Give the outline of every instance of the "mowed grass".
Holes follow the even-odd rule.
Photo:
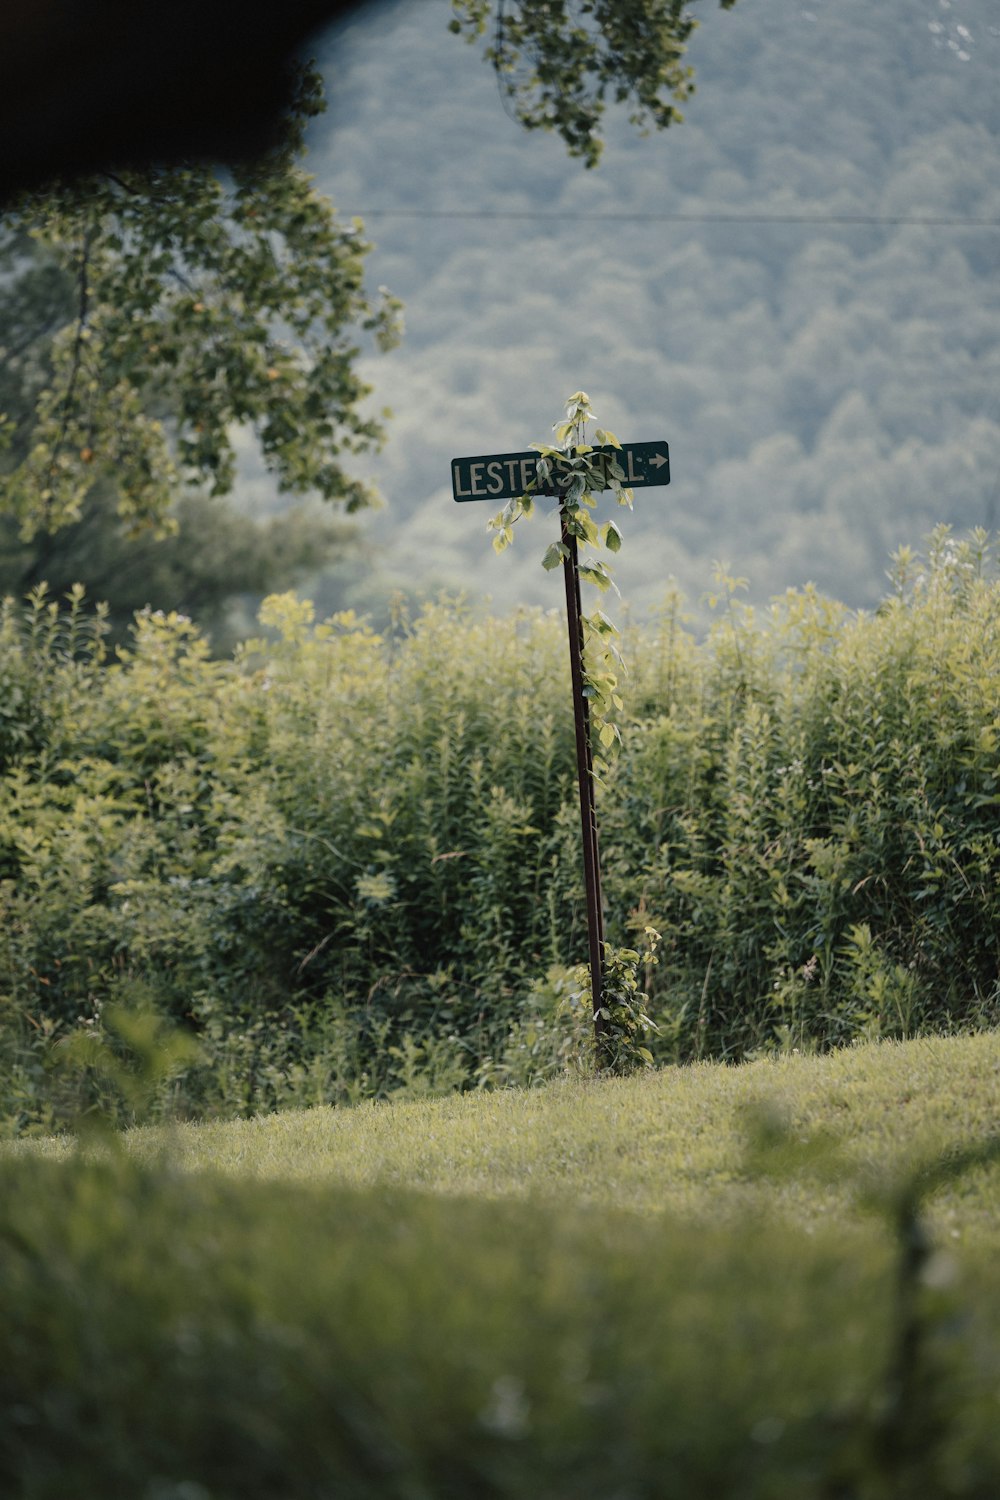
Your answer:
[[[923,1164],[993,1137],[1000,1100],[1000,1036],[860,1046],[834,1055],[672,1069],[627,1080],[573,1081],[533,1091],[311,1111],[222,1124],[130,1131],[120,1153],[50,1140],[5,1149],[0,1169],[0,1493],[25,1500],[119,1495],[170,1500],[480,1500],[659,1500],[952,1500],[994,1500],[1000,1489],[1000,1293],[995,1272],[1000,1213],[1000,1165],[978,1165],[934,1193],[928,1254],[915,1258],[892,1224],[899,1186]]]
[[[454,1195],[531,1197],[731,1223],[752,1214],[778,1213],[801,1227],[849,1220],[879,1184],[890,1184],[923,1162],[1000,1132],[1000,1033],[864,1045],[821,1056],[790,1055],[729,1067],[713,1063],[671,1068],[623,1080],[569,1080],[535,1090],[465,1095],[425,1101],[374,1103],[347,1109],[319,1108],[231,1122],[133,1130],[123,1138],[126,1151],[140,1162],[168,1159],[177,1168],[223,1172],[245,1178],[411,1188]],[[999,1165],[977,1169],[935,1194],[931,1217],[952,1239],[985,1241],[1000,1236],[1000,1169]],[[770,1123],[788,1134],[783,1148],[762,1159],[758,1147],[762,1126]],[[48,1142],[26,1148],[61,1155],[73,1149],[67,1142]]]

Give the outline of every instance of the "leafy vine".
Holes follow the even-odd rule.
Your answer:
[[[602,593],[615,586],[606,562],[599,556],[579,559],[585,549],[618,553],[622,544],[621,531],[612,519],[599,526],[593,516],[597,494],[612,489],[618,504],[631,506],[633,497],[618,457],[622,445],[613,433],[595,425],[593,444],[587,440],[587,425],[596,420],[586,393],[580,391],[568,398],[565,420],[553,426],[558,445],[537,444],[536,476],[524,495],[511,499],[489,523],[498,554],[511,544],[516,521],[532,513],[537,495],[556,494],[560,501],[561,539],[549,545],[541,561],[549,571],[566,562],[576,548],[578,576]],[[600,938],[601,981],[592,987],[595,1058],[598,1071],[622,1074],[654,1062],[645,1038],[659,1030],[646,1012],[648,997],[639,987],[640,954],[636,950],[614,947]],[[593,779],[601,781],[622,746],[619,674],[627,670],[617,643],[618,629],[601,609],[579,616],[582,629],[582,691],[588,707]],[[647,965],[654,963],[659,934],[647,927]]]
[[[489,522],[495,552],[502,553],[513,540],[513,527],[520,518],[532,515],[537,495],[557,492],[565,525],[563,534],[575,539],[579,551],[619,553],[623,537],[614,519],[598,525],[592,514],[598,494],[610,488],[620,506],[632,507],[633,495],[625,483],[626,473],[613,454],[622,446],[613,432],[595,425],[592,444],[587,439],[587,424],[597,422],[587,394],[579,390],[567,399],[565,420],[554,425],[556,445],[532,444],[538,455],[535,478],[524,494],[510,501]],[[619,631],[600,608],[582,615],[584,634],[583,665],[584,693],[589,705],[595,777],[600,781],[621,748],[620,716],[624,706],[619,690],[619,677],[628,671],[618,645]],[[579,577],[603,594],[616,586],[604,558],[583,556],[579,564]],[[565,540],[550,543],[541,563],[549,571],[561,565],[570,550]]]

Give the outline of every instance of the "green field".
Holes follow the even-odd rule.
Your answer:
[[[565,1081],[542,1089],[304,1111],[217,1124],[134,1130],[113,1147],[57,1139],[15,1143],[5,1149],[0,1269],[3,1284],[0,1477],[9,1496],[278,1497],[612,1496],[994,1497],[1000,1477],[1000,1303],[994,1270],[1000,1218],[1000,1164],[960,1158],[990,1155],[1000,1091],[1000,1039],[996,1034],[853,1047],[830,1055],[672,1068],[627,1080]]]
[[[778,1213],[801,1226],[852,1219],[858,1194],[881,1178],[888,1183],[924,1160],[986,1138],[1000,1127],[1000,1032],[976,1036],[859,1046],[821,1057],[792,1055],[733,1067],[709,1064],[670,1068],[627,1079],[566,1080],[541,1089],[458,1095],[426,1102],[366,1103],[350,1110],[323,1107],[229,1122],[132,1130],[122,1138],[129,1157],[145,1164],[222,1172],[244,1179],[308,1182],[323,1186],[402,1187],[460,1196],[542,1198],[701,1221],[737,1222],[748,1214]],[[1000,1240],[1000,1199],[993,1176],[983,1172],[974,1190],[966,1180],[941,1196],[934,1213],[964,1240]],[[744,1160],[763,1123],[787,1130],[789,1143],[810,1146],[799,1169],[757,1175]],[[65,1156],[77,1150],[67,1137],[21,1149]]]

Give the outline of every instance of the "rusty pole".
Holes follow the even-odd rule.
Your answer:
[[[584,694],[583,656],[584,641],[577,540],[569,529],[566,508],[560,506],[561,538],[565,548],[564,571],[576,740],[577,763],[581,816],[594,1032],[598,1064],[602,1061],[608,1027],[605,1019],[601,1016],[604,938],[599,847],[595,799],[589,704]]]

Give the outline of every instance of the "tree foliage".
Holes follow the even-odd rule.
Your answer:
[[[356,523],[333,514],[317,514],[316,508],[296,507],[282,515],[259,520],[239,513],[233,502],[195,492],[181,495],[170,509],[171,533],[163,537],[148,527],[134,535],[117,514],[114,486],[100,481],[88,491],[78,520],[23,542],[14,518],[0,516],[0,594],[20,595],[44,581],[55,598],[67,595],[76,581],[85,580],[89,595],[106,602],[111,641],[123,642],[137,612],[149,606],[182,611],[210,637],[215,651],[227,651],[250,622],[257,603],[267,594],[295,586],[331,562],[357,565],[364,548]],[[249,596],[249,608],[242,622],[235,617],[241,596]]]
[[[371,304],[362,286],[366,246],[359,221],[341,225],[298,164],[306,122],[323,107],[316,78],[305,75],[282,145],[262,160],[225,173],[194,166],[111,174],[55,186],[20,200],[3,221],[6,286],[0,327],[7,405],[1,428],[9,449],[0,486],[0,508],[17,518],[24,539],[78,520],[95,480],[113,480],[120,514],[135,526],[163,526],[179,484],[198,484],[219,495],[231,489],[235,473],[233,429],[250,427],[281,490],[316,493],[354,510],[371,502],[372,491],[345,471],[343,456],[379,445],[381,422],[360,409],[369,391],[355,369],[363,332],[386,348],[396,337],[398,305],[385,291]]]
[[[452,30],[473,42],[484,35],[492,22],[493,37],[487,52],[512,112],[528,129],[556,130],[571,153],[592,168],[599,161],[603,145],[599,132],[607,101],[628,105],[630,121],[642,129],[664,129],[683,118],[677,108],[694,90],[694,71],[685,61],[687,43],[697,24],[687,7],[687,0],[508,0],[453,0]],[[719,0],[723,8],[730,9],[736,0]]]
[[[0,439],[7,451],[0,470],[0,512],[14,519],[25,542],[81,521],[97,482],[113,483],[119,514],[131,528],[170,528],[170,502],[182,485],[206,485],[214,496],[231,490],[235,477],[234,428],[250,427],[282,491],[320,494],[353,510],[371,502],[372,491],[344,470],[344,455],[379,445],[382,424],[361,408],[369,391],[357,374],[358,337],[366,332],[385,348],[396,338],[399,306],[385,290],[371,303],[363,287],[364,242],[360,220],[341,226],[298,165],[305,123],[323,107],[318,79],[305,73],[280,145],[261,160],[222,172],[195,165],[139,167],[56,184],[18,200],[0,223],[0,256],[5,282],[0,301]],[[497,4],[490,57],[523,124],[559,130],[571,153],[594,165],[600,153],[599,123],[608,99],[629,103],[635,123],[661,129],[679,117],[675,106],[694,86],[683,52],[695,23],[679,0],[558,0],[522,0],[516,5]],[[492,10],[486,0],[454,0],[452,28],[472,39],[484,33]]]

